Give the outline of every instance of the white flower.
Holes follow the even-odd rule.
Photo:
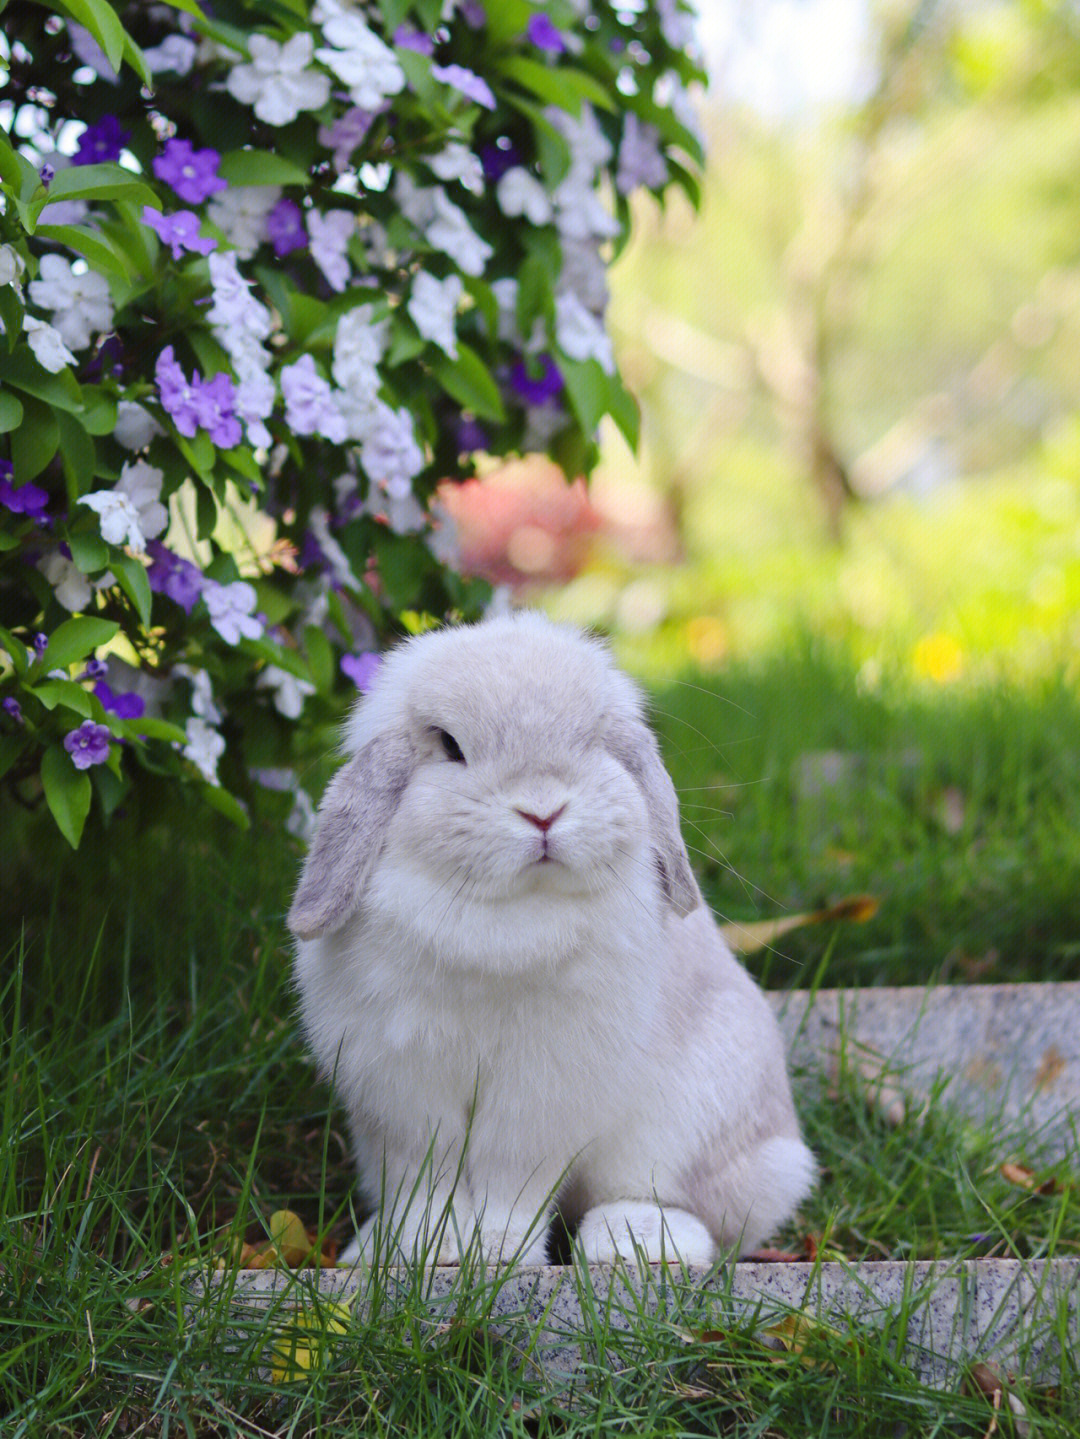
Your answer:
[[[202,718],[194,717],[188,719],[185,725],[187,742],[182,751],[183,756],[193,762],[207,781],[215,786],[219,783],[217,772],[217,764],[226,747],[224,737]]]
[[[361,304],[348,311],[339,319],[334,338],[332,372],[335,382],[356,397],[368,397],[373,404],[379,385],[378,365],[385,350],[388,319],[374,320],[371,304]]]
[[[315,687],[310,683],[275,665],[269,665],[261,672],[256,685],[261,688],[271,688],[275,691],[273,702],[276,709],[287,718],[296,720],[300,716],[306,696],[315,693]]]
[[[472,229],[463,211],[449,200],[441,188],[435,187],[432,194],[436,219],[426,227],[425,237],[431,245],[447,254],[462,272],[471,276],[480,276],[487,261],[493,253],[493,248],[479,237]]]
[[[374,487],[364,506],[364,512],[382,518],[395,534],[409,534],[418,533],[425,528],[426,518],[423,507],[411,491],[401,495],[392,495]]]
[[[119,481],[113,489],[97,491],[81,497],[78,502],[98,512],[102,537],[110,544],[118,546],[126,544],[137,553],[145,553],[147,540],[161,534],[168,524],[168,511],[160,501],[163,472],[141,460],[124,463]]]
[[[136,402],[120,400],[117,407],[117,421],[113,433],[115,439],[125,448],[131,450],[138,450],[146,447],[156,435],[163,433],[161,427],[145,408]]]
[[[433,556],[441,563],[456,570],[461,570],[463,559],[457,525],[442,500],[436,498],[432,500],[429,506],[429,518],[433,527],[428,539],[428,548]]]
[[[176,34],[166,36],[158,46],[143,50],[143,56],[151,73],[167,71],[182,77],[187,75],[193,67],[198,50],[197,42],[187,36]]]
[[[53,588],[56,599],[63,607],[72,612],[82,611],[89,603],[94,591],[85,576],[72,561],[57,550],[38,561],[37,567]]]
[[[496,200],[503,213],[509,217],[524,216],[532,225],[539,226],[548,223],[553,216],[553,206],[549,195],[540,180],[523,167],[515,166],[507,170],[496,185]]]
[[[0,287],[16,285],[25,268],[25,262],[12,244],[2,244],[0,248]]]
[[[606,209],[591,179],[573,169],[557,188],[553,196],[556,206],[555,222],[561,238],[579,241],[612,237],[620,233],[620,225],[616,217]]]
[[[254,368],[235,386],[235,412],[244,424],[248,441],[254,446],[268,448],[272,442],[272,436],[263,422],[272,413],[276,396],[274,382],[262,370]]]
[[[119,84],[119,77],[99,44],[85,27],[69,20],[67,26],[72,50],[80,61],[92,69],[98,77],[112,84]]]
[[[607,269],[600,254],[597,242],[593,239],[579,241],[561,236],[562,267],[557,289],[575,294],[585,307],[595,313],[603,312],[608,300]]]
[[[379,401],[361,448],[361,463],[369,478],[393,497],[402,498],[410,492],[412,479],[424,468],[425,455],[416,440],[411,413],[403,406],[395,412],[387,403]]]
[[[597,359],[607,374],[614,374],[615,364],[611,341],[601,321],[585,308],[575,294],[564,292],[555,297],[555,334],[557,346],[570,358],[579,361]]]
[[[694,14],[679,7],[676,0],[655,0],[655,5],[663,38],[673,50],[687,50],[694,42]]]
[[[464,289],[460,275],[452,274],[441,281],[427,272],[420,272],[414,278],[410,297],[406,308],[422,337],[436,344],[452,359],[456,359],[458,351],[455,330],[455,314]]]
[[[208,259],[214,301],[207,314],[215,336],[229,355],[239,380],[243,381],[269,369],[271,357],[260,342],[271,334],[273,323],[270,311],[250,293],[250,283],[238,271],[238,257],[235,251],[211,252]]]
[[[308,519],[308,525],[329,568],[335,582],[340,586],[355,589],[361,588],[357,580],[347,556],[330,531],[328,514],[324,506],[312,506]]]
[[[393,52],[355,13],[338,13],[330,16],[323,24],[323,34],[329,45],[315,52],[317,58],[327,65],[348,88],[353,103],[364,110],[377,111],[386,97],[400,92],[406,84],[405,74]]]
[[[420,232],[424,232],[429,224],[435,219],[434,195],[436,187],[423,187],[417,185],[407,171],[402,169],[397,172],[394,184],[394,196],[397,207],[406,219]]]
[[[201,669],[195,669],[183,664],[174,665],[173,674],[189,680],[192,686],[191,707],[194,714],[212,725],[220,724],[222,716],[213,699],[211,680],[208,671]]]
[[[228,644],[236,645],[242,636],[252,639],[259,638],[263,632],[263,624],[253,615],[258,600],[254,587],[245,581],[237,581],[224,585],[208,580],[203,587],[203,596],[209,612],[211,624]]]
[[[455,141],[448,144],[441,152],[427,158],[427,163],[435,175],[444,182],[459,181],[466,190],[478,195],[483,194],[484,184],[483,165],[478,155],[463,143]]]
[[[659,132],[654,126],[642,123],[633,112],[628,112],[625,118],[622,138],[619,146],[616,188],[626,195],[639,186],[655,188],[664,184],[668,176],[668,166],[659,144]]]
[[[265,186],[232,186],[210,197],[207,213],[209,220],[221,229],[240,259],[250,259],[267,236],[266,218],[269,212],[281,197],[281,187]]]
[[[580,116],[576,118],[566,111],[554,106],[548,107],[544,112],[545,117],[567,142],[571,156],[571,169],[577,171],[591,179],[606,165],[612,156],[612,147],[602,129],[590,104],[586,102],[581,105]]]
[[[113,321],[113,306],[107,282],[100,274],[87,268],[76,274],[72,262],[55,253],[47,253],[41,259],[38,279],[31,281],[28,288],[32,302],[54,312],[54,323],[63,343],[73,350],[84,349],[91,343],[94,333],[111,329]]]
[[[23,328],[26,333],[30,347],[41,366],[52,373],[57,373],[67,366],[76,362],[76,357],[65,345],[59,332],[50,324],[26,313],[23,322]]]
[[[266,123],[276,126],[288,125],[303,111],[319,109],[329,99],[331,87],[329,78],[317,70],[307,68],[313,57],[314,41],[311,33],[301,30],[282,45],[259,32],[251,34],[248,43],[252,63],[234,66],[226,81],[226,90],[242,103],[252,105],[256,116]]]
[[[307,214],[307,226],[310,238],[310,250],[312,257],[333,289],[338,292],[344,291],[348,283],[350,272],[347,256],[347,245],[356,230],[356,217],[351,211],[340,209],[323,212],[313,208]]]
[[[300,435],[318,434],[334,443],[342,443],[347,437],[345,420],[337,406],[331,386],[316,370],[313,357],[305,353],[296,363],[283,367],[280,373],[281,392],[286,403],[285,422],[294,433]]]

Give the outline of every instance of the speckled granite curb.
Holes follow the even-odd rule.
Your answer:
[[[716,1270],[693,1269],[674,1280],[665,1270],[540,1268],[482,1272],[470,1278],[470,1312],[475,1312],[476,1286],[484,1286],[491,1326],[550,1378],[583,1379],[591,1365],[622,1366],[632,1362],[634,1326],[642,1316],[663,1310],[674,1324],[692,1314],[697,1327],[722,1327],[725,1315],[770,1326],[791,1309],[809,1313],[841,1329],[884,1326],[897,1353],[929,1383],[952,1383],[960,1367],[977,1359],[1053,1382],[1062,1343],[1075,1353],[1080,1347],[1080,1258],[1041,1261],[1002,1260],[796,1264],[740,1263]],[[933,1096],[978,1120],[992,1116],[1022,1118],[1034,1148],[1076,1153],[1080,1134],[1080,982],[1047,984],[804,992],[771,994],[795,1068],[806,1074],[848,1066],[889,1105]],[[230,1322],[263,1321],[268,1307],[280,1308],[283,1324],[296,1309],[352,1295],[364,1281],[349,1271],[239,1272],[229,1298]],[[423,1304],[434,1327],[452,1317],[461,1277],[453,1268],[428,1271]],[[393,1302],[405,1275],[391,1269],[381,1277],[385,1302]],[[585,1324],[582,1314],[606,1314],[608,1340],[598,1353],[595,1324]]]
[[[994,1363],[1004,1370],[1052,1382],[1059,1368],[1062,1338],[1072,1350],[1080,1343],[1080,1259],[1044,1261],[875,1262],[860,1264],[737,1264],[721,1270],[689,1269],[675,1278],[660,1270],[551,1267],[485,1272],[469,1280],[469,1312],[483,1312],[485,1327],[518,1350],[523,1364],[538,1366],[549,1381],[586,1382],[590,1366],[621,1368],[634,1365],[634,1331],[641,1318],[663,1312],[677,1331],[719,1329],[735,1321],[765,1330],[794,1310],[835,1326],[843,1335],[887,1327],[892,1349],[929,1384],[953,1383],[966,1365],[977,1360]],[[311,1311],[321,1301],[342,1302],[369,1281],[348,1271],[253,1271],[237,1273],[229,1309],[237,1327],[263,1322],[267,1308],[279,1308],[283,1328],[297,1307]],[[433,1333],[454,1316],[461,1278],[453,1268],[428,1271],[423,1302]],[[407,1278],[404,1270],[383,1273],[381,1305],[393,1304]],[[604,1315],[601,1323],[583,1321],[583,1312]],[[480,1285],[489,1290],[480,1304],[476,1295]],[[371,1303],[362,1291],[360,1305]]]
[[[1025,1128],[1049,1150],[1075,1145],[1080,1126],[1080,981],[1037,984],[860,989],[768,994],[786,1038],[793,1065],[828,1070],[845,1061],[870,1082],[883,1071],[889,1089],[948,1103],[977,1121],[991,1117],[1024,1118]]]

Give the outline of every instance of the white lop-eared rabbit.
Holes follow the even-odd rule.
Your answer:
[[[602,643],[531,612],[413,637],[389,653],[347,726],[348,760],[328,787],[288,922],[297,938],[296,979],[307,1038],[346,1111],[366,1199],[378,1207],[341,1259],[372,1255],[379,1231],[393,1236],[395,1251],[453,1264],[478,1231],[484,1258],[543,1263],[548,1217],[557,1204],[592,1262],[639,1255],[709,1264],[721,1249],[751,1250],[789,1216],[814,1182],[815,1162],[799,1135],[778,1028],[760,991],[728,950],[701,898],[680,833],[677,800],[633,683],[615,667]]]

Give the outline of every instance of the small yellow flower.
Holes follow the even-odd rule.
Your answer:
[[[964,668],[964,653],[959,643],[954,637],[943,632],[938,632],[921,638],[913,649],[912,662],[915,673],[921,677],[930,679],[937,683],[947,683],[958,678]]]

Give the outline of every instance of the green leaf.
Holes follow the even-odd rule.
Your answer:
[[[304,630],[304,646],[308,659],[312,676],[318,692],[322,694],[329,694],[334,687],[335,673],[334,652],[329,640],[322,630],[314,625],[307,625]]]
[[[91,574],[106,568],[109,562],[109,549],[106,543],[97,532],[85,532],[76,534],[68,534],[66,541],[75,565],[85,574]]]
[[[0,648],[6,651],[11,660],[15,673],[21,676],[25,674],[30,663],[28,651],[24,643],[15,636],[7,629],[0,627]]]
[[[208,480],[212,479],[214,472],[215,449],[208,433],[200,429],[192,439],[177,435],[177,443],[181,452],[201,477]]]
[[[66,667],[84,658],[94,650],[112,639],[120,628],[118,622],[90,617],[76,617],[63,622],[50,637],[45,651],[39,662],[42,671],[60,667]]]
[[[59,446],[60,434],[56,416],[51,406],[36,399],[29,398],[24,401],[24,421],[12,434],[10,452],[15,474],[20,481],[29,481],[37,477],[53,458]]]
[[[83,200],[93,203],[109,199],[124,199],[158,208],[160,199],[146,183],[114,161],[82,166],[72,166],[57,172],[48,189],[33,198],[30,205],[31,216],[35,222],[47,204],[57,200]]]
[[[442,386],[463,408],[471,411],[481,418],[501,424],[506,417],[500,390],[478,354],[466,345],[459,343],[457,360],[444,355],[432,362],[431,369]]]
[[[134,270],[130,257],[102,236],[101,232],[74,225],[43,224],[37,227],[34,235],[42,239],[54,241],[81,254],[99,271],[113,275],[125,282],[131,280]]]
[[[246,186],[307,186],[311,178],[307,170],[281,155],[255,149],[242,149],[227,152],[222,155],[219,167],[219,175],[231,185]]]
[[[48,679],[31,687],[29,691],[49,712],[61,706],[86,719],[103,722],[104,716],[101,704],[94,696],[72,680]]]
[[[640,407],[635,397],[622,383],[618,376],[610,376],[608,380],[608,410],[632,451],[637,452],[640,436],[640,424],[641,418]]]
[[[131,601],[135,608],[143,625],[149,627],[152,601],[152,594],[145,565],[136,557],[122,554],[113,556],[111,567],[121,588]]]
[[[58,408],[77,413],[83,409],[82,393],[70,369],[55,374],[46,371],[37,361],[27,346],[20,346],[14,353],[7,355],[0,353],[0,381],[3,385],[35,396]]]
[[[199,787],[203,799],[214,808],[223,814],[241,829],[246,830],[250,827],[250,820],[246,811],[236,798],[218,785],[204,784]]]
[[[181,727],[164,720],[147,716],[129,720],[118,720],[114,715],[108,715],[108,721],[113,732],[131,740],[146,739],[157,739],[172,743],[186,744],[187,740],[185,732]]]
[[[41,765],[41,778],[46,799],[58,827],[73,849],[77,850],[91,805],[91,782],[87,773],[76,769],[70,755],[61,745],[53,745],[44,754]]]
[[[502,64],[502,73],[547,104],[552,104],[575,115],[579,115],[582,101],[586,100],[603,109],[613,112],[615,104],[606,87],[585,71],[566,65],[549,66],[521,55],[510,55]]]
[[[115,11],[106,0],[61,0],[58,8],[66,12],[74,20],[88,30],[104,52],[114,70],[120,71],[126,38],[124,29]]]
[[[0,394],[0,433],[6,433],[16,429],[22,422],[24,412],[23,406],[16,396],[3,390]]]
[[[116,428],[117,412],[117,400],[100,389],[91,389],[84,392],[85,406],[81,414],[82,424],[88,434],[94,436],[111,435]]]
[[[54,416],[59,428],[61,457],[63,470],[71,491],[76,495],[87,492],[91,488],[96,469],[97,457],[93,440],[87,432],[80,418],[63,411],[54,411]]]
[[[597,360],[571,361],[559,356],[558,365],[564,379],[567,396],[574,414],[584,434],[591,438],[608,406],[608,378]]]
[[[9,354],[14,348],[22,334],[25,312],[25,308],[13,285],[9,285],[0,289],[0,318]]]

